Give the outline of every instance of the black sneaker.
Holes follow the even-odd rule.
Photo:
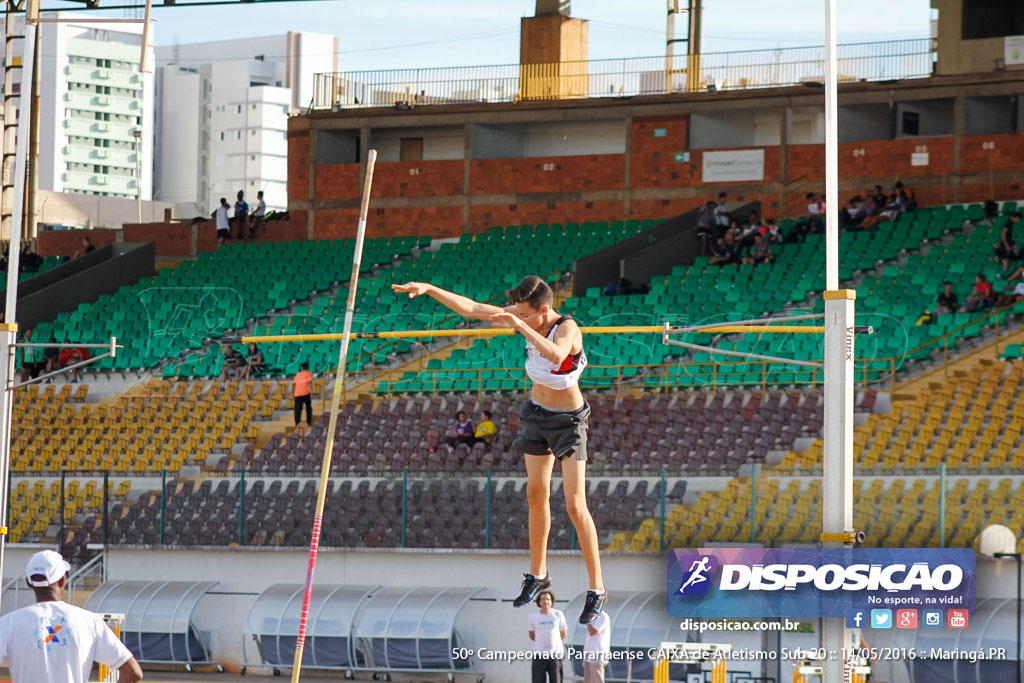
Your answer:
[[[530,574],[524,574],[524,579],[522,583],[521,592],[519,596],[513,600],[513,607],[521,607],[531,603],[539,592],[548,588],[552,585],[550,573],[541,579]]]
[[[607,591],[600,594],[588,590],[584,607],[579,619],[579,624],[587,624],[595,620],[603,611],[607,596]]]

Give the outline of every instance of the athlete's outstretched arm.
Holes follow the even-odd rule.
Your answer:
[[[428,283],[412,282],[401,284],[393,284],[392,289],[398,293],[407,293],[410,299],[426,294],[454,312],[467,318],[488,319],[495,314],[502,313],[505,309],[500,307],[478,302],[461,295],[440,288]]]

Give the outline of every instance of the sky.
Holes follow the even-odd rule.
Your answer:
[[[535,0],[307,0],[293,2],[249,3],[225,6],[154,8],[156,45],[165,45],[277,34],[290,30],[332,34],[339,37],[341,69],[345,71],[517,63],[520,19],[534,14]],[[704,0],[704,52],[767,49],[824,44],[824,1],[818,0]],[[589,59],[596,59],[664,55],[667,0],[571,0],[572,16],[589,20]],[[839,0],[839,42],[868,42],[927,37],[931,15],[929,0]],[[128,13],[114,10],[108,15],[124,18]]]

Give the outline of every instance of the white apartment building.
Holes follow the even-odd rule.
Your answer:
[[[238,191],[243,190],[251,207],[255,205],[257,192],[263,190],[268,208],[282,210],[287,207],[287,116],[307,106],[312,98],[314,73],[338,70],[338,39],[328,35],[291,32],[275,36],[158,47],[157,52],[155,194],[163,202],[195,202],[213,211],[222,196],[232,204]]]
[[[143,25],[124,23],[74,23],[75,15],[62,12],[61,19],[71,19],[70,23],[41,23],[39,190],[128,198],[149,200],[152,195],[153,76],[139,73]],[[14,85],[18,90],[25,75],[17,71]],[[24,116],[19,102],[19,120]],[[152,49],[147,60],[152,63]]]

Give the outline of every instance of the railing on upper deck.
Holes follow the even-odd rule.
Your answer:
[[[527,100],[623,97],[715,90],[751,89],[821,83],[824,79],[824,46],[716,53],[693,56],[627,58],[526,65],[515,64],[484,66],[321,73],[315,75],[312,109],[391,107],[403,102],[410,106]],[[841,82],[891,80],[927,77],[932,74],[936,48],[931,38],[838,45],[838,76]]]

